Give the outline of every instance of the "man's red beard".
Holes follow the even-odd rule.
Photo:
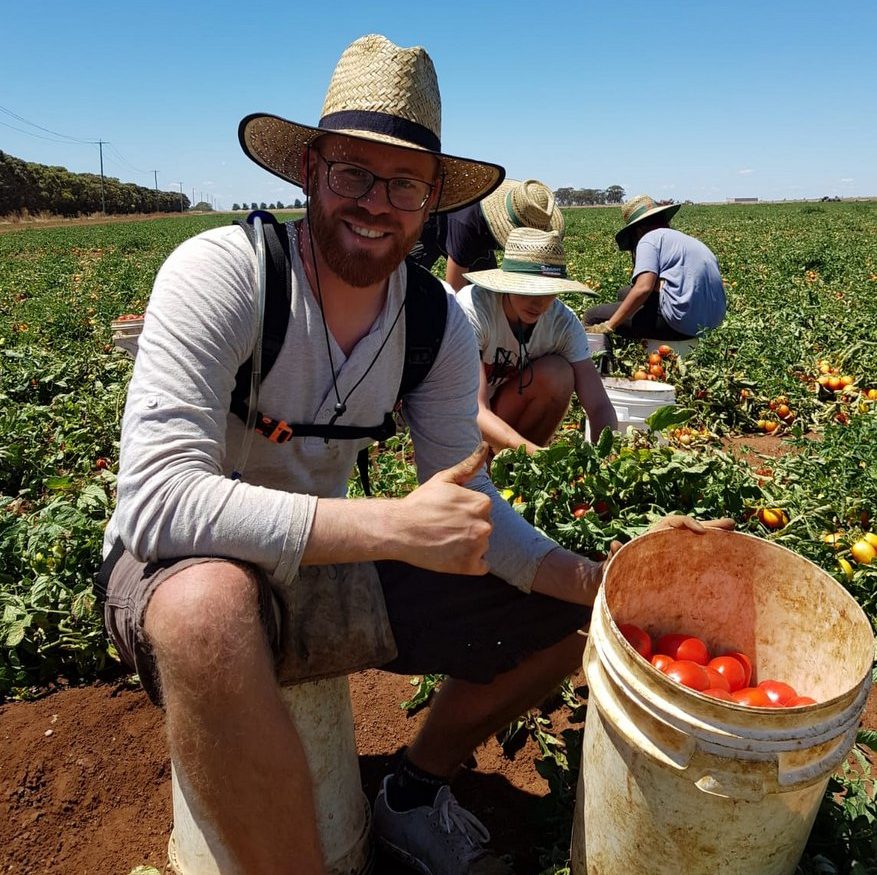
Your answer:
[[[333,272],[348,285],[359,288],[368,287],[386,279],[401,263],[419,237],[420,229],[406,237],[400,236],[401,228],[385,218],[381,220],[382,229],[392,232],[392,247],[386,255],[379,256],[360,251],[352,252],[346,248],[339,233],[342,219],[348,223],[369,228],[372,220],[369,214],[355,206],[343,214],[330,217],[323,209],[319,197],[315,194],[310,199],[308,207],[308,223],[317,245],[326,263]]]

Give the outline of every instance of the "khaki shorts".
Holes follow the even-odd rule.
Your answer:
[[[538,594],[525,594],[493,575],[478,576],[442,574],[398,562],[375,562],[397,654],[395,658],[368,666],[406,675],[436,673],[485,685],[539,650],[545,649],[587,625],[591,609]],[[98,577],[106,591],[104,614],[107,632],[124,663],[137,672],[145,690],[156,705],[161,703],[156,662],[143,631],[144,612],[158,586],[186,567],[197,564],[231,560],[208,557],[193,557],[150,563],[139,562],[121,549],[108,557]],[[283,659],[284,604],[263,572],[244,563],[236,563],[247,569],[258,586],[260,614],[267,638],[279,666]],[[333,672],[340,675],[366,666],[358,665]]]

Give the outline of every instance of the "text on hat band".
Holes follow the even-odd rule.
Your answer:
[[[556,278],[567,278],[567,273],[565,265],[554,265],[524,261],[514,259],[504,258],[502,264],[502,268],[503,272],[521,273],[539,275]]]

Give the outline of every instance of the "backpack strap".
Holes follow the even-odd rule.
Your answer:
[[[261,373],[263,381],[276,361],[286,336],[291,304],[291,263],[289,234],[285,224],[280,223],[272,213],[264,211],[253,211],[243,220],[235,220],[234,224],[243,228],[251,244],[255,249],[255,232],[253,221],[257,216],[262,220],[266,249],[266,295],[262,342]],[[249,411],[247,400],[249,395],[253,361],[251,355],[238,369],[229,409],[246,423]]]
[[[407,274],[405,305],[406,338],[403,368],[394,409],[399,411],[403,397],[414,390],[427,376],[435,360],[443,338],[447,319],[447,294],[442,282],[410,258],[406,260]],[[262,379],[266,376],[276,361],[284,342],[290,313],[292,288],[290,245],[288,230],[270,212],[256,211],[233,223],[242,226],[255,249],[254,217],[261,217],[267,250],[265,312],[262,343]],[[295,437],[317,436],[327,439],[352,440],[366,438],[382,442],[397,433],[393,412],[387,412],[380,424],[369,426],[314,424],[291,424],[257,412],[254,429],[272,442],[284,443]],[[248,400],[253,361],[251,355],[238,369],[229,410],[246,423],[249,413]],[[368,448],[358,453],[357,462],[365,494],[370,495],[368,471]]]
[[[407,273],[405,308],[406,337],[403,369],[396,401],[395,410],[400,410],[403,397],[418,387],[429,373],[436,358],[443,339],[446,325],[448,300],[445,287],[430,271],[419,265],[410,257],[406,259]],[[371,495],[368,470],[368,447],[358,452],[357,465],[365,495]]]
[[[406,258],[407,274],[405,315],[406,325],[406,344],[404,365],[396,404],[406,395],[415,389],[427,376],[436,358],[443,339],[446,325],[448,301],[446,289],[440,280],[410,258]]]

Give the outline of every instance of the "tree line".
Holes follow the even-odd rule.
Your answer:
[[[61,166],[50,166],[24,161],[0,151],[0,215],[46,212],[67,217],[97,213],[103,210],[110,214],[131,214],[161,212],[181,212],[189,209],[190,200],[179,192],[158,191],[131,183],[124,183],[113,177],[104,177],[102,186],[100,175],[87,173],[73,173]]]
[[[247,203],[249,202],[234,203],[232,207],[232,211],[245,210],[255,211],[260,209],[265,210],[299,209],[303,208],[303,203],[299,198],[292,203],[284,205],[283,201],[278,201],[275,203],[266,204],[266,202],[259,203],[255,202]]]
[[[624,189],[618,185],[612,185],[604,190],[591,188],[578,188],[566,187],[557,189],[554,193],[556,203],[560,206],[573,206],[619,204],[624,201],[625,193]]]

